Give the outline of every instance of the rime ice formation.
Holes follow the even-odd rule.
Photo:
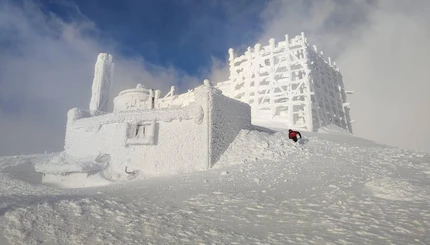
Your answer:
[[[277,122],[280,128],[293,128],[311,131],[317,131],[322,127],[333,124],[352,132],[350,113],[350,105],[347,101],[342,75],[334,62],[328,57],[328,62],[323,59],[322,52],[318,54],[316,46],[310,46],[303,33],[290,40],[287,34],[285,40],[276,44],[274,39],[270,39],[268,46],[255,45],[254,49],[248,48],[244,55],[235,56],[233,48],[229,50],[230,75],[228,81],[218,83],[217,87],[222,90],[225,95],[241,101],[250,104],[252,112],[252,120],[253,124],[264,126],[269,121],[272,125]]]
[[[153,109],[155,105],[158,101],[160,94],[160,90],[146,89],[142,84],[138,84],[136,88],[122,91],[114,100],[114,111],[138,110],[141,109]]]
[[[236,136],[241,129],[249,128],[251,124],[250,105],[225,96],[207,80],[200,86],[183,94],[174,95],[174,87],[161,99],[159,90],[148,89],[139,83],[136,88],[122,91],[114,100],[114,109],[112,113],[94,113],[93,110],[104,111],[106,107],[107,89],[110,82],[110,71],[112,56],[101,53],[98,58],[96,66],[96,75],[93,86],[93,94],[90,111],[74,108],[69,111],[65,143],[65,158],[86,159],[91,163],[101,158],[110,163],[106,168],[104,175],[113,179],[117,176],[125,174],[125,168],[128,172],[137,171],[151,176],[206,170],[212,167]]]
[[[92,95],[89,107],[89,111],[100,111],[104,112],[107,111],[108,102],[109,96],[109,91],[112,80],[112,75],[114,66],[113,61],[112,55],[104,53],[98,55],[97,61],[95,65],[95,70],[93,83],[92,88]]]
[[[99,171],[102,165],[104,176],[111,180],[122,174],[138,172],[153,176],[206,170],[214,166],[242,129],[250,129],[251,121],[256,125],[284,128],[293,128],[311,131],[319,131],[330,126],[342,128],[352,132],[349,107],[341,74],[331,59],[327,62],[318,54],[315,46],[309,46],[303,33],[290,40],[287,35],[285,41],[277,43],[271,38],[268,46],[255,45],[254,49],[248,48],[244,55],[236,57],[233,49],[229,49],[230,73],[229,81],[223,82],[214,87],[209,80],[205,80],[202,85],[185,93],[177,95],[173,86],[165,96],[161,97],[161,91],[147,88],[140,83],[134,88],[122,91],[113,100],[113,112],[107,112],[109,90],[112,79],[113,64],[111,55],[102,53],[97,58],[89,110],[73,108],[68,113],[64,155],[57,162],[85,162],[81,171],[70,170],[76,172],[87,172],[95,166],[100,166],[93,171]],[[61,168],[68,169],[68,165]]]

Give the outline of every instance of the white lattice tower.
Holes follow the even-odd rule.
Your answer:
[[[257,124],[264,121],[278,122],[289,128],[297,128],[315,132],[319,127],[331,124],[335,124],[352,132],[349,115],[349,105],[346,100],[346,94],[340,72],[335,66],[331,64],[331,58],[327,63],[317,51],[315,46],[311,48],[303,33],[290,40],[286,34],[285,40],[276,44],[274,39],[269,39],[269,45],[263,47],[259,44],[255,45],[254,49],[248,48],[244,55],[235,57],[233,49],[229,49],[230,76],[229,81],[217,84],[219,88],[228,96],[250,104],[252,109],[253,122]]]

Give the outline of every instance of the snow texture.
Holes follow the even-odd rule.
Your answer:
[[[57,156],[50,158],[49,161],[42,163],[44,164],[39,164],[35,165],[35,170],[38,172],[42,172],[46,174],[59,174],[63,173],[86,172],[99,171],[104,169],[108,166],[107,163],[109,159],[109,155],[100,155],[93,158],[89,158],[81,157],[83,158],[74,157],[70,156],[64,152],[62,152]]]
[[[173,176],[130,181],[100,187],[65,189],[40,184],[42,176],[33,169],[35,165],[55,159],[61,161],[58,155],[20,156],[9,158],[0,158],[0,240],[2,245],[32,244],[85,244],[290,244],[430,244],[430,212],[428,208],[430,204],[430,156],[424,153],[390,147],[346,134],[318,133],[304,132],[304,140],[297,145],[287,140],[285,132],[262,132],[255,130],[242,130],[237,138],[220,160],[223,164],[213,170]]]
[[[241,130],[237,137],[229,146],[226,152],[220,159],[216,166],[218,168],[233,165],[254,162],[263,160],[280,161],[287,158],[291,154],[297,152],[296,144],[288,138],[288,132],[274,132],[270,133],[266,132],[261,132],[254,130]],[[302,144],[308,140],[302,139],[301,138]],[[239,155],[238,152],[242,152]]]
[[[318,53],[316,47],[308,44],[303,33],[290,40],[287,34],[285,40],[278,43],[273,39],[269,39],[269,45],[263,46],[256,44],[254,48],[249,47],[245,54],[236,57],[233,49],[229,49],[230,75],[228,81],[218,83],[217,87],[228,96],[251,105],[253,124],[262,126],[261,122],[272,122],[277,123],[283,128],[291,128],[317,132],[319,128],[334,124],[352,132],[350,113],[350,105],[347,101],[342,75],[334,62],[332,63],[330,57],[328,62],[324,60],[323,55]]]

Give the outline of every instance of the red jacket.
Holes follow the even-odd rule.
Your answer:
[[[296,135],[299,135],[301,139],[302,137],[300,133],[301,132],[295,131],[294,131],[290,129],[289,132],[289,139],[291,139],[298,136]]]

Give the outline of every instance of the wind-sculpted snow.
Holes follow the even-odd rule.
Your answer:
[[[46,161],[46,157],[0,158],[0,244],[216,244],[430,244],[430,209],[430,156],[423,153],[394,148],[346,135],[304,133],[305,139],[297,145],[287,140],[285,132],[267,133],[243,130],[221,158],[222,166],[211,171],[125,182],[103,187],[80,189],[61,189],[28,182],[17,169],[21,166],[30,166],[39,161]]]
[[[406,201],[412,201],[417,200],[417,201],[426,199],[427,194],[425,189],[419,186],[416,186],[409,182],[401,179],[392,178],[388,177],[377,179],[368,182],[365,186],[371,189],[375,196],[391,200]]]
[[[64,151],[57,156],[53,156],[42,164],[35,164],[35,170],[38,172],[48,174],[75,173],[73,172],[89,172],[100,171],[106,168],[108,164],[109,156],[103,155],[98,156],[94,158],[90,158],[82,157],[83,158],[75,157],[68,156]]]

